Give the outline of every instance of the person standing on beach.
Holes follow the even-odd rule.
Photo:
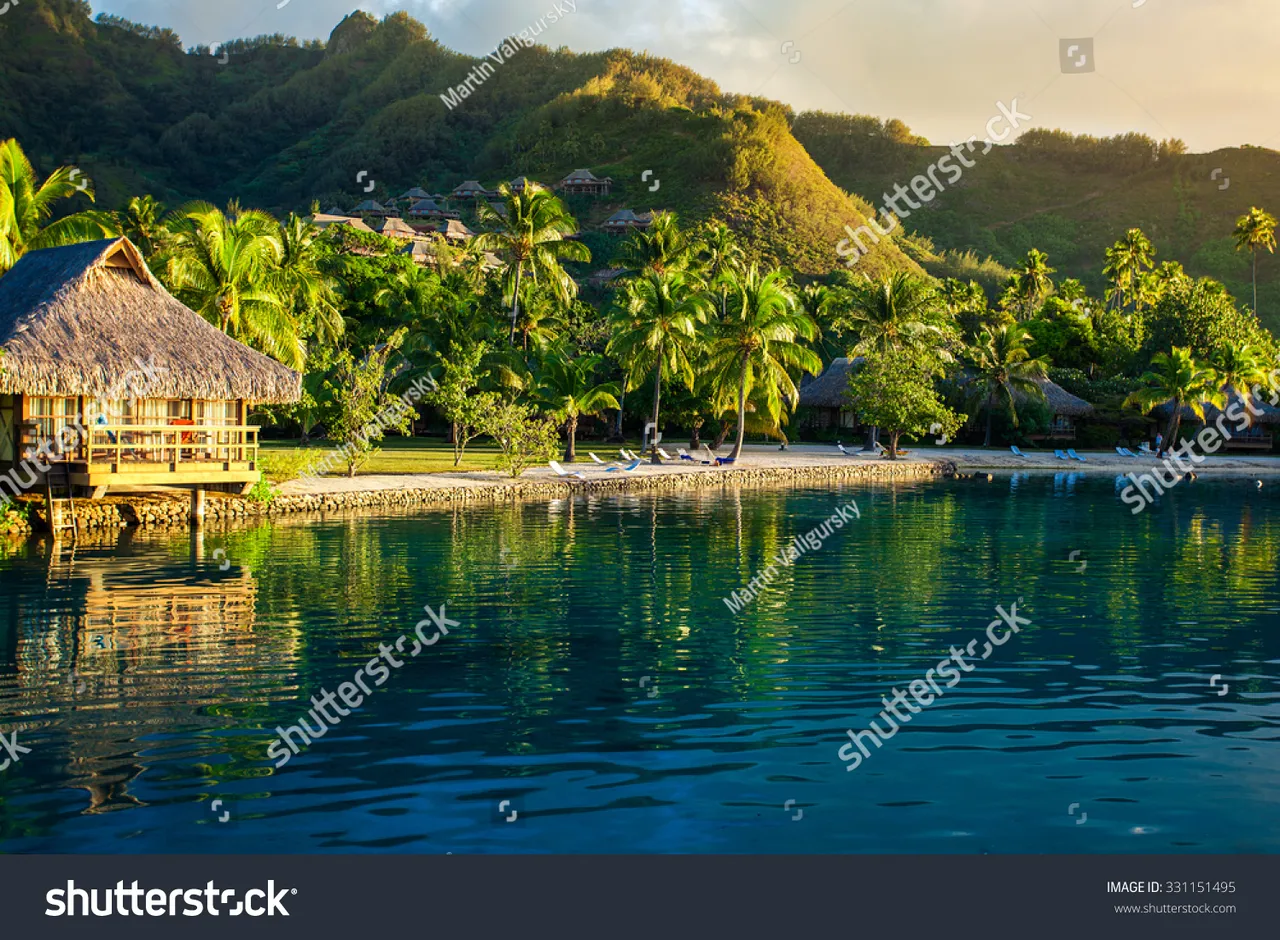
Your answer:
[[[1164,455],[1163,442],[1163,436],[1161,432],[1157,432],[1155,443],[1155,448],[1157,457],[1161,457]]]

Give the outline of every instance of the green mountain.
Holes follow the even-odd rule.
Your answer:
[[[417,184],[435,192],[472,178],[491,184],[523,174],[549,183],[582,166],[615,180],[613,195],[603,199],[570,198],[570,206],[588,231],[619,208],[675,210],[688,219],[723,217],[762,260],[781,262],[803,274],[826,274],[839,264],[835,246],[882,204],[881,194],[925,171],[949,151],[915,136],[900,121],[810,112],[798,115],[774,101],[726,94],[713,83],[672,62],[622,50],[585,54],[536,46],[489,59],[461,55],[437,43],[422,25],[401,12],[380,21],[357,11],[343,20],[323,45],[274,36],[185,51],[171,31],[93,15],[81,0],[25,0],[0,18],[0,136],[16,136],[45,172],[62,163],[77,164],[96,181],[100,203],[109,208],[146,191],[172,205],[189,198],[231,200],[280,212],[387,197]],[[1164,259],[1179,259],[1192,274],[1218,277],[1245,303],[1252,298],[1250,259],[1232,246],[1233,221],[1254,204],[1280,212],[1280,153],[1252,147],[1193,156],[1135,134],[1101,141],[1033,130],[1012,146],[994,147],[911,219],[855,268],[873,276],[904,268],[979,279],[992,290],[1031,246],[1045,250],[1059,276],[1076,276],[1099,291],[1103,251],[1133,225],[1145,229]],[[1280,260],[1265,254],[1258,262],[1263,321],[1280,328]],[[451,108],[441,97],[470,77],[472,89]],[[367,194],[356,178],[362,171],[377,187]]]
[[[92,22],[88,6],[75,0],[31,0],[0,19],[0,135],[16,136],[44,171],[60,163],[75,163],[93,178],[107,207],[146,191],[171,204],[191,196],[281,211],[384,197],[418,184],[434,192],[473,178],[492,184],[521,175],[552,183],[580,166],[617,181],[610,198],[569,200],[584,227],[592,227],[621,207],[673,209],[691,220],[715,215],[732,224],[756,255],[809,275],[830,271],[844,225],[861,226],[870,207],[835,187],[789,131],[791,115],[777,103],[724,94],[708,80],[668,61],[621,50],[582,55],[536,46],[517,50],[504,62],[459,55],[433,40],[423,26],[401,12],[379,22],[359,11],[342,20],[322,49],[277,36],[185,53],[173,34],[107,18]],[[917,266],[890,243],[866,264],[872,274]],[[440,97],[482,70],[485,78],[453,108]],[[377,184],[370,194],[356,179],[362,171]]]

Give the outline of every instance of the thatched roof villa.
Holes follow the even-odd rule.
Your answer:
[[[1244,408],[1250,417],[1249,427],[1237,431],[1237,422],[1228,418],[1224,425],[1232,436],[1224,443],[1225,449],[1271,451],[1274,441],[1274,428],[1280,425],[1280,409],[1253,397],[1252,408]],[[1244,407],[1240,395],[1234,391],[1228,391],[1225,409],[1220,409],[1209,403],[1203,403],[1205,418],[1203,423],[1188,405],[1181,409],[1182,428],[1187,429],[1202,425],[1214,427],[1225,410],[1231,410],[1236,406]],[[1172,413],[1172,402],[1153,408],[1149,415],[1157,421],[1157,430],[1164,432]]]
[[[414,238],[418,236],[417,231],[404,221],[397,217],[385,219],[378,228],[378,232],[384,236],[398,238]]]
[[[310,220],[317,229],[323,230],[332,225],[346,225],[356,230],[370,233],[374,231],[360,218],[340,214],[326,213],[318,213]]]
[[[863,357],[852,359],[840,357],[835,359],[816,377],[806,376],[801,379],[799,406],[808,410],[801,420],[800,427],[823,429],[834,428],[853,430],[859,427],[858,415],[848,400],[849,380],[854,371],[865,361]]]
[[[404,201],[415,202],[419,200],[436,198],[420,187],[413,187],[398,196],[396,201]]]
[[[591,195],[600,196],[609,195],[613,180],[607,177],[603,178],[596,177],[590,170],[585,168],[575,170],[559,182],[554,188],[561,192],[572,195]]]
[[[352,210],[354,214],[375,216],[380,217],[386,217],[393,216],[397,214],[394,209],[390,209],[375,200],[365,200],[358,205]]]
[[[443,207],[434,199],[424,199],[416,202],[408,209],[408,216],[415,218],[461,218],[461,213],[455,210],[450,210]]]
[[[456,220],[449,220],[442,223],[438,230],[445,238],[451,241],[465,241],[474,237],[474,233],[464,224],[460,221]]]
[[[480,198],[497,198],[499,194],[495,191],[488,190],[479,182],[475,180],[468,180],[458,185],[452,192],[453,198],[458,199],[470,200]]]
[[[51,466],[76,492],[96,498],[111,492],[173,488],[243,492],[259,481],[257,429],[247,421],[251,403],[295,403],[301,396],[301,375],[234,340],[170,295],[149,271],[139,252],[127,239],[117,238],[29,252],[0,281],[0,471],[11,495],[36,485]]]
[[[1027,435],[1027,439],[1032,441],[1045,440],[1076,440],[1076,423],[1079,418],[1094,416],[1096,408],[1089,402],[1070,393],[1049,379],[1035,380],[1044,396],[1044,402],[1048,407],[1052,417],[1047,433]],[[1027,396],[1020,393],[1014,393],[1019,405],[1027,401]]]
[[[630,209],[623,209],[616,212],[601,225],[606,231],[616,234],[621,234],[634,229],[646,229],[652,224],[653,212],[637,213]]]

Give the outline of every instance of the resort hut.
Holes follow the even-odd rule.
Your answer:
[[[529,183],[526,177],[520,176],[509,182],[509,187],[513,193],[518,194],[523,192]]]
[[[603,223],[604,230],[613,234],[623,234],[633,229],[647,229],[652,223],[652,213],[642,213],[638,214],[629,209],[623,209],[616,212]]]
[[[475,180],[468,180],[458,185],[452,192],[452,198],[466,200],[473,200],[479,198],[494,198],[498,196],[497,192],[486,189],[482,184]]]
[[[557,184],[555,188],[563,193],[571,195],[582,195],[605,196],[609,194],[613,182],[612,178],[598,178],[588,169],[576,169]]]
[[[1205,418],[1202,423],[1189,406],[1183,406],[1181,426],[1183,437],[1202,426],[1215,427],[1225,410],[1236,415],[1247,413],[1250,418],[1249,426],[1237,431],[1239,420],[1226,419],[1223,425],[1230,435],[1222,446],[1225,450],[1271,451],[1274,443],[1273,429],[1280,424],[1280,410],[1266,401],[1250,397],[1251,407],[1246,407],[1238,393],[1232,391],[1227,394],[1226,409],[1220,409],[1209,403],[1203,403]],[[1151,436],[1157,431],[1165,433],[1171,414],[1171,402],[1154,408],[1149,415],[1157,422]]]
[[[413,187],[401,194],[396,201],[408,202],[412,203],[421,200],[435,198],[420,187]]]
[[[417,236],[417,232],[408,224],[398,217],[393,217],[385,220],[378,228],[379,233],[387,237],[402,238],[413,238]]]
[[[414,203],[407,212],[411,218],[460,218],[460,213],[456,211],[445,209],[435,199],[424,199]]]
[[[430,242],[422,239],[416,239],[401,249],[401,253],[408,255],[415,263],[425,266],[436,259]]]
[[[366,200],[355,207],[354,213],[360,215],[367,215],[381,217],[387,217],[395,215],[395,210],[389,209],[375,200]]]
[[[1091,403],[1070,393],[1049,379],[1045,378],[1036,381],[1044,395],[1044,400],[1051,412],[1050,426],[1046,433],[1029,435],[1027,440],[1054,440],[1075,441],[1077,433],[1076,423],[1078,419],[1094,415],[1097,411]],[[1027,400],[1027,396],[1015,393],[1019,406]]]
[[[865,362],[862,357],[852,359],[841,357],[835,359],[816,377],[806,376],[801,382],[799,406],[806,411],[800,416],[799,427],[822,430],[833,429],[856,431],[860,426],[858,414],[849,401],[849,382],[851,375]]]
[[[4,497],[32,488],[48,474],[47,485],[56,479],[66,496],[174,488],[191,490],[193,515],[203,512],[203,490],[245,493],[260,480],[257,428],[247,423],[251,403],[291,404],[301,398],[301,375],[234,340],[170,295],[149,271],[139,251],[124,237],[29,252],[0,281],[0,471]]]
[[[449,220],[442,223],[438,230],[448,241],[465,241],[474,237],[474,233],[464,224],[460,221],[456,220]]]
[[[359,218],[345,215],[326,213],[318,213],[311,220],[312,224],[319,230],[323,230],[332,225],[345,225],[359,231],[372,233],[373,229]]]

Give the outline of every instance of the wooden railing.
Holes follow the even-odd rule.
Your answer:
[[[89,439],[79,458],[91,467],[100,464],[167,464],[171,465],[220,463],[256,464],[258,457],[258,427],[235,425],[193,425],[93,425],[88,429]]]

